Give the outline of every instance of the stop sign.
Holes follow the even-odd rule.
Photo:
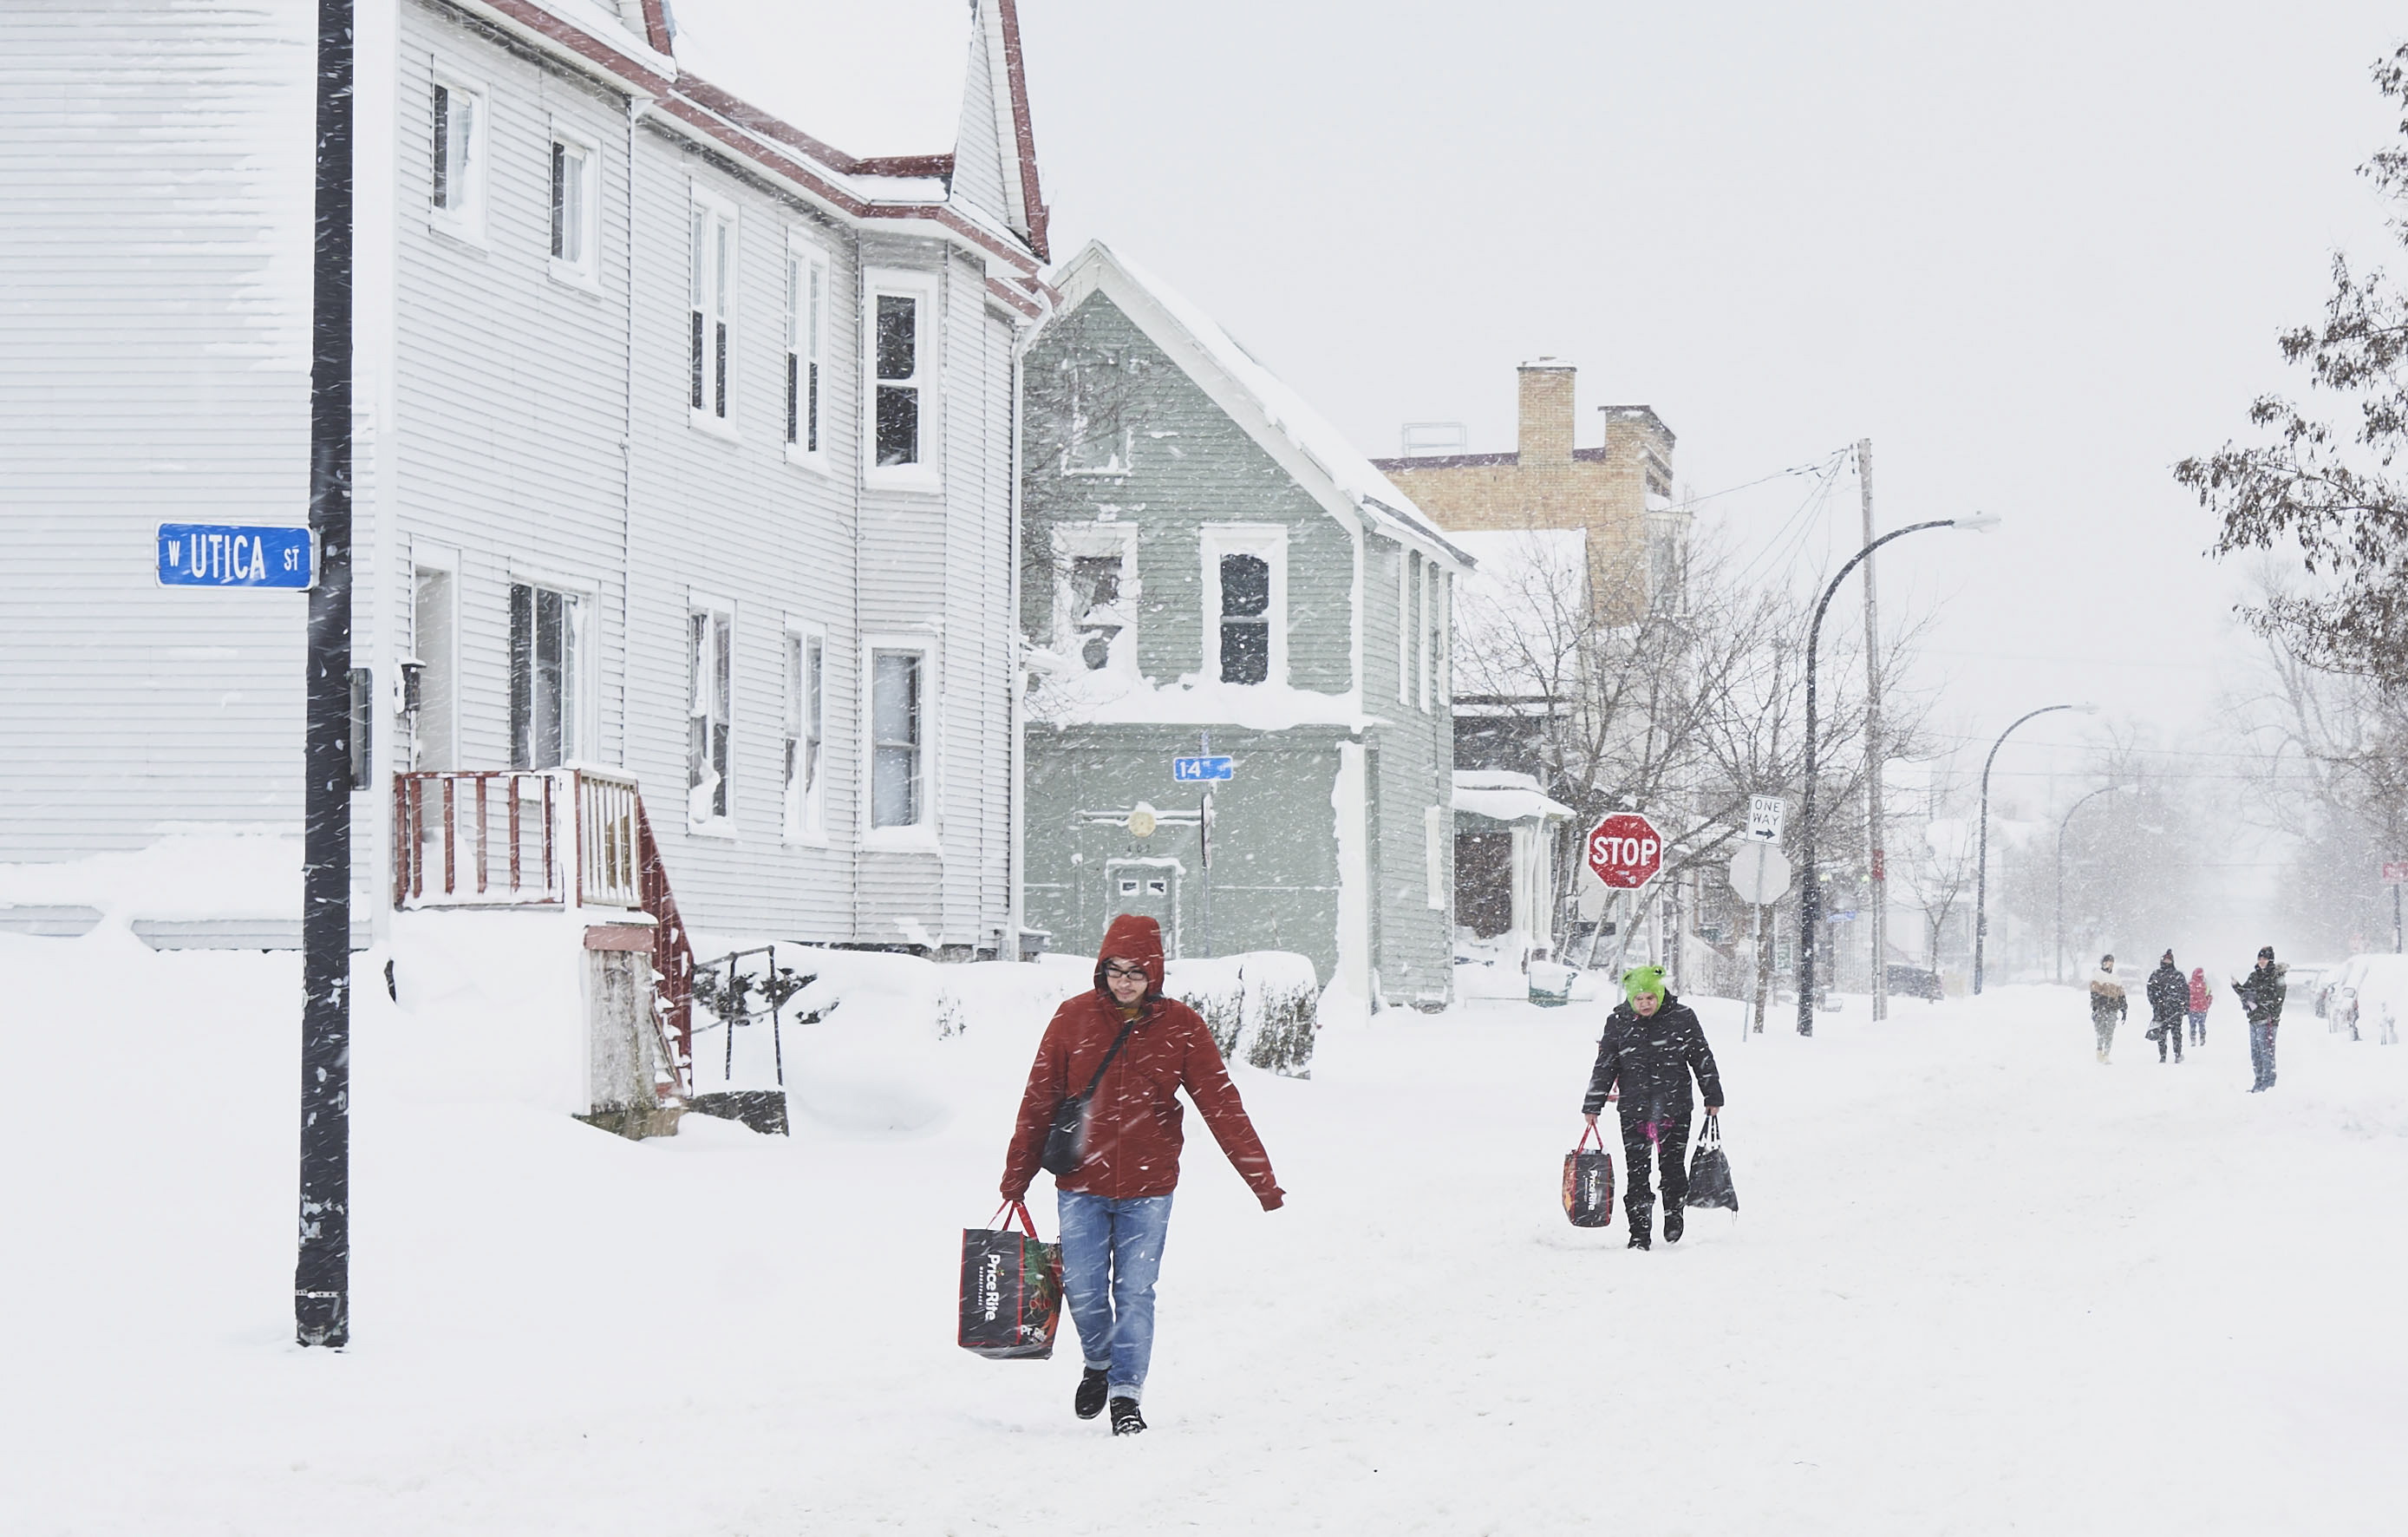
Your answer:
[[[1607,888],[1634,889],[1644,885],[1657,874],[1662,865],[1662,843],[1657,830],[1646,817],[1633,812],[1607,815],[1587,836],[1585,855],[1588,865]]]

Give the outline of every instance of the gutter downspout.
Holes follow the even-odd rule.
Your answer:
[[[637,174],[638,123],[653,104],[650,97],[630,94],[625,101],[626,210],[627,235],[624,245],[625,265],[625,328],[623,428],[622,633],[621,639],[619,767],[631,771],[633,658],[635,650],[633,589],[635,581],[634,531],[637,370],[637,281],[638,217]]]

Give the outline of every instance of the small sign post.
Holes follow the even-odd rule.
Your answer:
[[[2395,954],[2403,953],[2403,941],[2401,886],[2408,883],[2408,860],[2384,861],[2382,868],[2383,883],[2390,886],[2393,894]]]

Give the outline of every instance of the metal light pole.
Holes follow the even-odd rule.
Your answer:
[[[2057,845],[2055,896],[2055,944],[2053,957],[2053,979],[2062,984],[2063,935],[2063,868],[2065,837],[2073,816],[2085,804],[2101,795],[2118,792],[2129,794],[2139,791],[2136,785],[2108,785],[2089,793],[2076,801],[2061,822]]]
[[[2025,723],[2042,714],[2063,711],[2095,712],[2096,705],[2061,704],[2042,707],[2018,718],[2000,733],[1985,759],[1981,783],[1981,800],[1972,991],[1977,996],[1983,991],[1985,976],[1987,820],[1990,769],[2008,736]]]
[[[1999,525],[1997,515],[1982,514],[1961,519],[1928,521],[1902,527],[1868,543],[1842,567],[1821,595],[1812,620],[1806,654],[1804,777],[1800,823],[1800,875],[1798,973],[1799,1035],[1812,1036],[1814,1001],[1814,964],[1821,913],[1815,851],[1816,782],[1818,741],[1816,655],[1820,625],[1835,592],[1852,570],[1883,545],[1912,533],[1928,529],[1952,527],[1971,532],[1985,532]]]
[[[320,558],[307,619],[303,908],[303,987],[298,1245],[294,1285],[295,1336],[302,1345],[341,1346],[348,1342],[351,808],[354,717],[351,671],[351,433],[354,44],[352,0],[320,0],[318,17],[309,499],[308,515]]]

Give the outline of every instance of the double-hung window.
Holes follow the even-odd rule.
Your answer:
[[[929,826],[928,705],[933,694],[926,644],[904,641],[884,642],[872,639],[866,646],[867,713],[867,819],[871,834],[903,832]]]
[[[784,427],[788,456],[815,461],[823,454],[823,366],[829,292],[827,261],[824,255],[796,232],[790,235],[786,262],[786,306],[784,360]]]
[[[550,143],[550,271],[554,278],[589,287],[595,283],[598,221],[598,155],[592,143],[555,129]]]
[[[1088,670],[1137,671],[1136,629],[1140,593],[1136,562],[1138,527],[1134,524],[1057,524],[1053,533],[1057,573],[1055,601],[1057,649],[1075,657]]]
[[[1441,711],[1451,708],[1447,700],[1447,572],[1438,569],[1438,561],[1423,561],[1422,572],[1429,582],[1421,607],[1421,628],[1423,632],[1421,676],[1421,709]]]
[[[1412,596],[1417,576],[1418,555],[1399,545],[1397,553],[1398,582],[1397,589],[1397,623],[1398,683],[1398,699],[1400,704],[1412,703],[1413,627],[1411,617]]]
[[[1201,532],[1206,605],[1204,673],[1207,678],[1237,684],[1286,683],[1285,584],[1285,528],[1282,525],[1206,524]]]
[[[485,93],[455,78],[437,75],[431,87],[431,211],[437,226],[460,237],[479,242],[484,240],[487,145]]]
[[[825,635],[819,627],[790,625],[785,637],[784,782],[784,835],[789,840],[814,842],[825,840],[826,760],[825,744]]]
[[[738,257],[737,215],[734,206],[695,188],[690,210],[689,398],[691,419],[698,424],[723,430],[731,428],[734,375],[733,337]]]
[[[1417,692],[1420,708],[1428,707],[1427,683],[1428,660],[1422,617],[1426,599],[1426,564],[1419,552],[1409,552],[1406,557],[1409,578],[1403,605],[1398,619],[1410,639],[1404,695],[1410,704]]]
[[[933,280],[919,274],[875,271],[869,275],[866,368],[870,417],[870,484],[933,487],[938,398],[937,289]]]
[[[532,583],[512,583],[509,639],[512,766],[523,770],[558,768],[583,755],[584,681],[586,601],[578,594]]]
[[[731,607],[697,596],[688,612],[690,674],[688,766],[688,824],[702,828],[724,824],[731,820],[731,747],[733,706],[734,614]]]

